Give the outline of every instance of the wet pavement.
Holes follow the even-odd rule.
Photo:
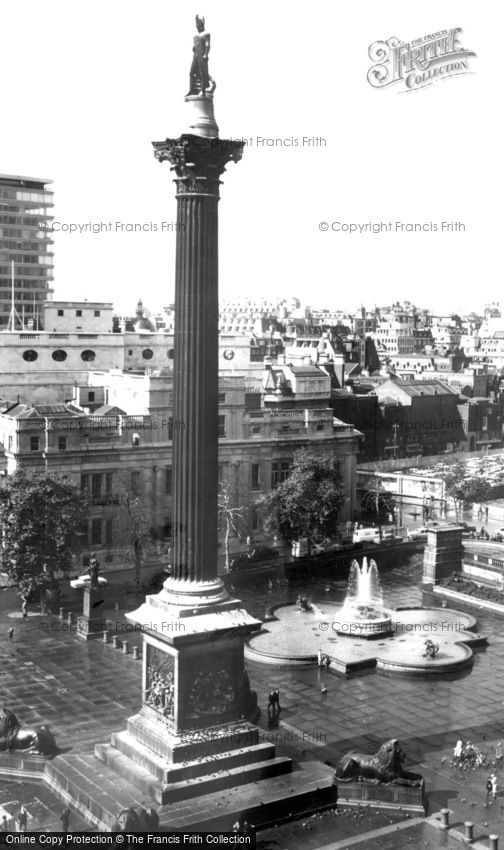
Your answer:
[[[335,764],[349,749],[373,753],[385,739],[397,737],[407,757],[406,767],[424,774],[429,798],[429,814],[446,806],[452,810],[453,824],[473,820],[478,839],[494,832],[504,837],[504,795],[487,805],[485,783],[495,755],[495,743],[504,736],[504,620],[492,612],[458,606],[476,615],[479,631],[488,635],[489,647],[477,649],[472,670],[444,678],[413,680],[369,671],[360,675],[345,676],[315,668],[283,667],[247,662],[249,676],[263,710],[260,722],[262,739],[275,741],[279,752],[300,759],[308,755]],[[125,727],[126,718],[140,707],[141,663],[98,640],[87,644],[63,629],[57,618],[30,617],[27,622],[7,616],[16,604],[11,591],[0,592],[0,704],[13,710],[25,725],[48,723],[61,746],[78,747],[81,752],[92,752],[95,742],[109,740],[111,732]],[[310,850],[347,840],[361,848],[452,847],[452,839],[426,823],[397,830],[397,815],[365,812],[325,816],[278,826],[276,830],[259,833],[264,850]],[[250,613],[261,618],[271,606],[295,601],[300,592],[323,607],[324,600],[341,603],[346,589],[346,570],[340,566],[295,576],[292,569],[280,567],[260,576],[232,577],[233,589]],[[396,557],[391,553],[379,565],[386,606],[438,605],[431,595],[421,592],[421,555]],[[36,783],[0,781],[0,805],[9,804],[14,811],[21,802],[34,811],[33,830],[39,822],[48,829],[57,829],[62,803]],[[487,754],[487,766],[464,772],[451,764],[452,750],[459,736],[478,745]],[[274,688],[279,688],[282,709],[278,726],[267,725],[267,695]],[[112,607],[107,612],[122,628],[124,606],[131,610],[138,604],[131,596],[121,604],[118,615]],[[504,790],[504,767],[496,766],[499,784]],[[14,641],[9,642],[6,629],[14,623]],[[130,643],[140,643],[139,635],[128,636]]]

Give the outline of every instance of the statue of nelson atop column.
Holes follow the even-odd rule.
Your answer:
[[[196,14],[196,23],[197,33],[194,37],[193,44],[193,58],[190,73],[190,85],[188,94],[185,96],[212,95],[215,89],[216,85],[209,73],[208,66],[208,59],[210,48],[210,35],[205,29],[205,19]]]

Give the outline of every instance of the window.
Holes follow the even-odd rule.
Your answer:
[[[172,495],[172,468],[168,466],[165,470],[165,495]]]
[[[289,474],[290,466],[290,460],[283,460],[283,461],[272,462],[271,487],[273,488],[285,481]]]
[[[101,311],[99,310],[94,310],[94,317],[100,317],[101,313]]]
[[[259,527],[259,512],[257,508],[253,507],[251,511],[251,530],[253,531],[257,531]]]
[[[76,317],[82,317],[82,310],[76,310]]]
[[[33,362],[37,360],[38,358],[38,353],[34,350],[25,350],[22,356],[24,360],[28,362]]]
[[[64,315],[64,310],[62,309],[58,309],[57,313],[58,317],[63,317]]]
[[[89,489],[89,475],[87,474],[82,474],[81,477],[81,490],[84,491]]]
[[[225,404],[226,400],[226,394],[224,393],[219,393],[218,396],[218,404]]]
[[[10,435],[8,437],[8,450],[11,451],[12,451],[13,447],[13,437],[14,436]]]
[[[59,436],[58,439],[58,450],[63,451],[67,450],[67,437],[65,436]]]
[[[226,438],[226,416],[224,415],[219,415],[218,418],[218,437]]]
[[[102,494],[102,473],[96,473],[91,475],[91,493],[93,499],[98,499]]]
[[[89,391],[88,394],[88,400],[89,402],[93,402],[95,399],[95,392],[93,391]]]
[[[91,545],[98,545],[102,543],[102,520],[96,518],[91,520]]]
[[[40,443],[40,438],[37,436],[31,436],[30,439],[30,450],[33,451],[39,451]]]
[[[105,520],[105,544],[110,546],[113,542],[113,518],[109,518]]]
[[[152,359],[153,355],[153,351],[150,349],[145,349],[142,351],[142,355],[143,359],[148,360]]]
[[[260,464],[256,463],[251,464],[251,489],[256,490],[260,489]]]
[[[174,351],[173,349],[169,349],[167,353],[167,358],[173,360],[174,358]]]
[[[134,495],[138,495],[140,488],[140,471],[132,470],[130,476],[130,487],[131,491]]]
[[[140,446],[140,435],[136,432],[132,434],[132,444],[135,448],[136,447]]]
[[[81,359],[88,362],[90,361],[94,361],[96,356],[94,351],[90,350],[84,350],[81,354]]]
[[[259,426],[253,426],[252,429],[252,433],[253,435],[257,435],[261,433],[261,427]]]
[[[67,359],[67,355],[66,351],[59,349],[52,352],[52,358],[57,362],[62,362],[66,360]]]
[[[133,351],[132,349],[128,349],[128,356],[132,356],[133,355]]]

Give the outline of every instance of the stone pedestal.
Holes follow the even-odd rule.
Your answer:
[[[98,588],[91,588],[90,586],[83,589],[83,613],[77,618],[77,636],[85,640],[97,638],[103,640],[103,634],[107,629],[107,620],[102,616],[103,604],[95,608],[95,604],[103,601],[103,591]]]
[[[441,526],[428,530],[428,536],[427,545],[424,551],[423,572],[423,584],[436,584],[448,577],[455,571],[459,572],[462,568],[463,553],[462,538],[462,528],[457,526]]]

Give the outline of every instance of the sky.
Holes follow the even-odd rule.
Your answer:
[[[499,300],[502,281],[502,48],[503,11],[499,3],[475,4],[466,0],[406,4],[401,0],[316,1],[300,6],[283,0],[234,3],[210,0],[196,7],[159,0],[85,0],[17,1],[0,6],[2,103],[0,173],[52,178],[55,197],[55,298],[111,300],[121,312],[132,313],[140,296],[151,311],[174,300],[175,232],[162,224],[176,222],[176,204],[169,164],[155,161],[151,141],[178,136],[182,129],[196,13],[204,15],[211,37],[210,72],[217,84],[213,103],[221,137],[248,139],[241,163],[228,165],[220,198],[220,298],[255,296],[299,297],[306,306],[345,309],[409,300],[435,311],[481,310],[485,303]],[[458,43],[477,55],[468,59],[470,73],[447,77],[422,88],[407,89],[404,79],[380,89],[368,83],[370,44],[395,37],[407,42],[459,27]],[[63,226],[112,222],[112,231],[65,233]],[[366,222],[392,224],[391,230],[352,232],[337,228]],[[442,221],[462,223],[459,231],[441,231]],[[428,226],[420,232],[406,232],[408,222]],[[129,231],[133,223],[146,227],[142,233]],[[310,144],[302,138],[325,140]]]

